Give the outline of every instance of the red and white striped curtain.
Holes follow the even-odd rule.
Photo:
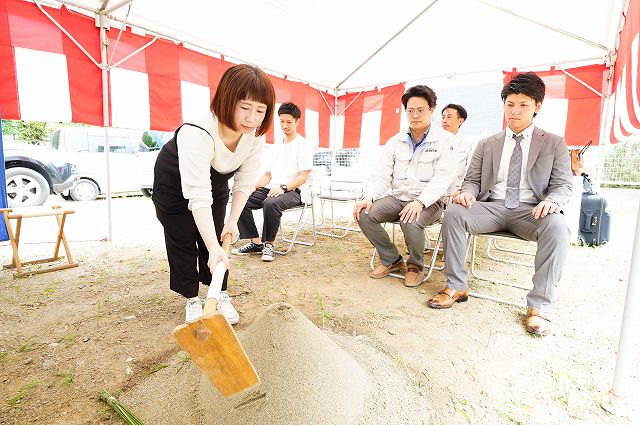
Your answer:
[[[18,0],[0,0],[0,111],[4,119],[14,119],[84,123],[99,126],[103,125],[101,72],[99,67],[72,42],[34,3]],[[117,127],[162,130],[173,130],[183,122],[202,113],[208,106],[222,73],[233,64],[221,58],[211,57],[165,39],[159,39],[109,72],[110,125]],[[272,76],[278,103],[293,101],[304,111],[298,131],[320,147],[331,147],[331,117],[334,112],[334,93],[320,91],[306,84]],[[348,147],[360,147],[362,123],[371,113],[380,115],[374,131],[367,120],[367,140],[378,137],[385,141],[388,135],[399,128],[389,117],[400,103],[402,85],[361,93],[359,99],[345,113],[345,134],[335,134]],[[44,7],[47,13],[76,39],[96,62],[100,62],[99,31],[91,17],[63,8]],[[117,52],[112,56],[119,30],[113,27],[109,32],[108,62],[113,64],[153,40],[152,36],[136,34],[128,26],[117,43]],[[351,95],[347,94],[338,98],[338,112],[343,111]],[[267,142],[273,143],[274,127],[267,133]]]
[[[564,136],[568,146],[584,146],[591,140],[594,146],[600,144],[600,133],[604,100],[603,95],[608,71],[605,65],[590,65],[562,70],[553,68],[547,71],[537,72],[535,73],[542,78],[546,86],[546,93],[542,108],[536,119],[536,124],[544,129]],[[504,83],[509,82],[517,72],[504,72]]]
[[[613,93],[612,105],[608,122],[608,134],[612,144],[626,139],[631,134],[640,134],[640,0],[630,0],[623,27],[619,35],[619,43],[615,65],[612,89]]]

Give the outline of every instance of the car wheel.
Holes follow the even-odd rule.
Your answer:
[[[28,168],[20,167],[14,167],[6,170],[6,184],[7,190],[8,206],[12,208],[20,207],[37,206],[44,204],[46,201],[50,192],[50,188],[46,178],[36,171]]]
[[[99,194],[99,189],[96,183],[91,180],[85,179],[80,179],[78,183],[74,187],[70,189],[70,194],[72,198],[76,201],[91,201],[96,199]]]
[[[151,198],[152,196],[152,189],[144,188],[141,189],[141,190],[144,196],[148,198]]]
[[[64,200],[68,201],[72,201],[74,200],[70,194],[60,193],[60,195]]]

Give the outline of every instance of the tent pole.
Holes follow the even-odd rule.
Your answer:
[[[637,326],[640,310],[640,203],[639,201],[634,243],[631,258],[630,269],[620,334],[613,384],[609,392],[609,396],[611,404],[606,410],[612,411],[614,413],[624,413],[622,412],[616,412],[616,401],[623,401],[624,398],[628,398],[630,376],[633,366],[633,358],[635,353],[635,348],[638,338]]]
[[[112,242],[112,210],[111,199],[110,176],[110,165],[109,156],[110,152],[109,139],[109,104],[108,71],[107,54],[108,40],[106,30],[108,23],[108,19],[106,15],[98,13],[97,17],[100,25],[101,60],[102,78],[103,117],[103,122],[105,138],[104,151],[105,155],[106,177],[106,193],[107,211],[108,233],[108,240]]]

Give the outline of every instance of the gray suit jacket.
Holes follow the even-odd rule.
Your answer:
[[[539,202],[546,199],[552,200],[562,207],[570,200],[573,184],[569,152],[563,137],[550,133],[536,127],[533,131],[526,167],[528,181]],[[495,186],[501,159],[505,136],[505,130],[479,142],[475,150],[461,189],[462,193],[470,193],[475,196],[478,201],[485,201],[490,197]]]

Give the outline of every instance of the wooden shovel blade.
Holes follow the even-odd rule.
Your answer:
[[[192,360],[202,371],[223,396],[230,396],[259,384],[260,380],[230,324],[226,320],[223,314],[216,312],[204,316],[195,322],[182,324],[176,327],[173,332],[174,336],[182,347],[190,356]]]

